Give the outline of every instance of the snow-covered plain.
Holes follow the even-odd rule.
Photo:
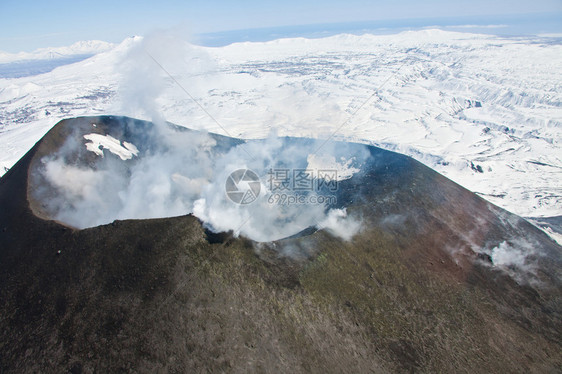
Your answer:
[[[102,52],[86,60],[57,68],[49,73],[13,79],[0,79],[0,175],[8,169],[59,120],[75,116],[109,114],[126,115],[149,120],[163,119],[188,127],[244,138],[264,138],[273,130],[279,135],[337,139],[372,144],[409,155],[503,208],[526,217],[562,216],[562,45],[559,39],[547,37],[527,37],[509,38],[432,30],[425,30],[383,36],[343,34],[322,39],[283,39],[262,43],[240,43],[218,48],[193,46],[165,35],[146,38],[131,38],[108,50],[107,45],[99,45]]]

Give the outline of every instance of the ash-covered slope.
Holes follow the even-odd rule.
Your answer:
[[[79,196],[66,209],[88,214],[81,204],[96,193],[72,187],[73,195],[45,175],[44,169],[50,161],[64,159],[64,166],[128,175],[126,187],[114,183],[108,187],[121,197],[134,196],[126,193],[149,164],[143,162],[162,154],[150,123],[117,117],[90,117],[63,121],[52,130],[0,180],[0,369],[4,372],[173,372],[200,371],[369,372],[421,371],[430,372],[549,372],[561,368],[561,249],[542,232],[520,218],[494,206],[410,158],[373,147],[334,143],[331,152],[348,151],[356,157],[347,165],[354,175],[339,182],[334,203],[325,209],[347,212],[347,221],[320,222],[286,239],[259,242],[244,238],[256,232],[239,228],[234,234],[210,232],[225,223],[215,218],[209,198],[216,177],[205,176],[208,186],[198,191],[207,197],[199,219],[191,214],[170,218],[119,221],[78,231],[48,218],[64,218],[67,224],[78,216],[58,216],[64,207],[58,196]],[[258,149],[268,150],[266,140],[256,145],[207,134],[213,141],[204,153],[229,155],[241,145],[259,161]],[[313,141],[288,138],[276,143],[285,152],[299,156],[302,149],[318,149]],[[118,142],[98,144],[103,157],[86,146],[90,134],[109,135]],[[170,197],[188,207],[191,197],[170,189]],[[350,219],[361,224],[348,239],[336,227],[350,228]],[[178,140],[202,135],[172,128]],[[81,186],[99,186],[89,174],[81,174]],[[202,170],[205,159],[190,162]],[[274,229],[271,236],[293,232]],[[119,208],[111,213],[136,212]],[[213,158],[215,169],[223,158]],[[176,176],[183,187],[191,184]]]

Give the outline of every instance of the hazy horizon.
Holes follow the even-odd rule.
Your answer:
[[[162,0],[157,6],[148,2],[122,3],[100,0],[93,4],[77,4],[69,0],[55,0],[46,4],[33,1],[4,0],[0,4],[0,51],[11,53],[34,51],[39,48],[67,46],[82,40],[100,40],[117,43],[132,35],[145,35],[157,29],[177,29],[189,39],[203,45],[218,46],[240,41],[261,41],[294,36],[314,37],[327,36],[342,32],[357,33],[387,33],[435,26],[454,31],[465,31],[501,35],[523,35],[562,32],[562,2],[554,0],[539,0],[532,2],[501,0],[493,3],[477,0],[470,3],[433,0],[422,3],[406,0],[400,2],[382,1],[366,2],[359,0],[351,0],[345,3],[329,0],[322,1],[310,0],[303,1],[289,0],[283,3],[266,3],[250,0],[235,4],[220,0],[202,3],[171,0]]]

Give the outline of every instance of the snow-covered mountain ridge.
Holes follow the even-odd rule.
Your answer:
[[[33,60],[54,59],[67,57],[75,55],[92,55],[110,50],[115,47],[115,44],[97,40],[91,40],[89,41],[79,41],[69,46],[46,48],[40,48],[32,52],[26,52],[12,53],[0,51],[0,63],[8,63],[29,60]]]
[[[127,39],[123,43],[84,61],[60,67],[46,74],[13,79],[0,79],[0,174],[10,167],[50,128],[61,119],[80,115],[119,114],[148,119],[162,118],[181,125],[244,138],[263,138],[273,129],[280,135],[333,138],[376,145],[412,156],[494,203],[520,215],[537,217],[562,215],[562,153],[560,147],[562,127],[562,46],[558,39],[539,37],[502,38],[493,36],[426,30],[389,35],[339,35],[322,39],[284,39],[261,43],[236,43],[219,49],[193,46],[166,36]],[[194,97],[214,119],[189,98],[185,91]]]

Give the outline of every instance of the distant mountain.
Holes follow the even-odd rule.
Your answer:
[[[80,41],[68,46],[59,47],[41,48],[31,52],[10,53],[0,51],[0,64],[33,60],[51,60],[71,57],[77,55],[93,55],[99,53],[108,51],[114,48],[115,44],[96,40],[90,41]]]
[[[495,206],[411,158],[371,146],[297,138],[271,138],[278,154],[270,154],[267,141],[246,141],[127,118],[106,116],[68,119],[59,123],[0,179],[0,372],[27,372],[305,372],[556,372],[562,365],[562,248],[528,222]],[[250,239],[237,227],[230,232],[216,230],[216,223],[248,208],[229,202],[231,209],[199,219],[192,215],[155,219],[116,220],[109,224],[78,230],[52,220],[61,210],[76,209],[82,215],[99,214],[95,204],[123,204],[141,194],[141,213],[162,206],[167,195],[178,205],[188,195],[174,194],[173,183],[188,188],[194,185],[187,180],[206,170],[208,160],[216,159],[211,171],[236,166],[234,155],[249,153],[243,160],[260,165],[274,159],[295,162],[320,147],[329,152],[313,161],[325,165],[330,154],[354,156],[354,161],[340,182],[334,209],[344,209],[362,225],[346,240],[336,230],[348,228],[342,220],[335,227],[319,223],[285,239],[259,242]],[[200,192],[207,200],[228,201],[222,181],[219,189]],[[188,138],[193,140],[199,151],[183,153]],[[271,205],[268,209],[283,215],[289,211]],[[142,193],[146,180],[150,182],[148,200]],[[115,182],[115,174],[126,178],[125,186]],[[84,199],[96,202],[80,212]],[[300,211],[305,215],[316,207],[309,205]],[[54,180],[48,170],[60,172]],[[136,194],[124,193],[130,186]],[[97,176],[105,176],[99,185]]]
[[[114,46],[113,44],[100,41],[88,41],[86,42],[78,42],[68,47],[48,48],[39,49],[30,53],[23,52],[14,54],[0,52],[0,79],[9,79],[20,78],[48,73],[58,67],[79,62],[91,57],[97,54],[111,50]]]

